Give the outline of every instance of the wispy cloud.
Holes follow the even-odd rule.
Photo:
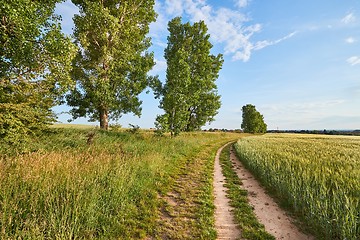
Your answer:
[[[158,0],[156,3],[157,12],[159,13],[157,23],[153,24],[151,28],[151,35],[155,43],[164,41],[158,40],[166,35],[167,22],[175,16],[184,16],[193,22],[203,20],[207,24],[212,42],[223,47],[224,54],[231,57],[234,60],[249,61],[251,55],[254,50],[259,50],[269,46],[277,44],[295,35],[295,32],[277,40],[267,40],[256,42],[252,41],[252,36],[262,31],[262,25],[259,23],[249,24],[251,20],[246,13],[239,12],[238,10],[233,10],[229,8],[224,8],[215,9],[204,0],[166,0],[163,2]],[[246,7],[249,3],[249,0],[234,0],[235,5],[240,8]]]
[[[253,49],[255,50],[259,50],[265,48],[265,47],[277,44],[294,36],[297,32],[295,32],[297,31],[293,32],[284,37],[274,41],[264,40],[266,41],[260,41],[256,43]]]
[[[319,121],[319,119],[325,118],[334,113],[333,109],[341,105],[346,103],[346,100],[340,99],[330,99],[325,101],[297,102],[290,103],[268,104],[259,106],[260,112],[263,113],[266,120],[270,128],[274,128],[278,127],[281,129],[293,129],[296,125],[295,129],[301,129],[305,127],[309,129],[323,128],[327,128],[334,125],[321,124],[317,125],[315,123]]]
[[[151,75],[155,75],[157,74],[165,71],[167,67],[167,64],[165,60],[160,60],[155,58],[155,60],[154,58],[156,64],[155,65],[152,69],[150,73]]]
[[[351,66],[352,64],[352,66],[360,64],[360,57],[358,56],[353,56],[349,58],[348,57],[347,61]]]
[[[350,13],[349,13],[344,17],[341,19],[341,22],[345,24],[347,24],[352,23],[356,21],[356,17],[354,13],[352,12]]]
[[[245,7],[249,4],[249,0],[235,0],[235,6],[240,8],[244,8]]]
[[[345,42],[351,44],[356,42],[356,39],[352,37],[349,37],[345,39]]]
[[[166,0],[165,2],[166,10],[167,14],[172,15],[181,15],[183,12],[184,8],[183,1],[175,0]]]
[[[327,109],[345,103],[346,101],[342,99],[333,99],[335,100],[317,101],[310,102],[294,103],[274,104],[261,106],[265,110],[271,111],[274,114],[286,114],[292,112],[307,114],[310,113],[312,114],[318,112],[322,109]]]
[[[156,21],[157,22],[152,22],[150,25],[150,36],[152,37],[153,43],[153,44],[163,47],[163,35],[164,37],[166,30],[167,32],[167,23],[169,20],[164,12],[164,7],[162,3],[156,0],[154,9],[158,14]],[[159,45],[157,44],[160,43]]]

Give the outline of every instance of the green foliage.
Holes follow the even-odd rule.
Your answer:
[[[191,131],[198,130],[208,122],[212,122],[221,104],[220,97],[217,93],[217,87],[215,83],[223,62],[222,55],[220,54],[216,56],[209,54],[212,46],[209,40],[210,35],[207,32],[207,28],[203,20],[192,25],[189,23],[182,24],[180,16],[169,21],[168,28],[170,34],[168,38],[168,45],[165,51],[165,58],[167,61],[166,82],[163,87],[159,81],[154,81],[152,84],[156,97],[161,99],[160,106],[166,113],[156,118],[156,127],[165,132],[170,131],[172,135],[177,135],[182,131]]]
[[[2,1],[0,5],[0,99],[0,111],[2,115],[0,119],[0,130],[3,140],[10,143],[22,142],[26,140],[26,135],[43,125],[55,118],[50,108],[56,105],[72,83],[69,73],[71,69],[71,63],[76,51],[75,47],[71,42],[61,31],[59,17],[54,14],[55,3],[62,2],[58,0],[42,1],[20,0],[16,1]]]
[[[129,127],[130,127],[127,131],[133,134],[135,134],[139,133],[140,127],[141,126],[130,124],[129,123]]]
[[[17,151],[27,150],[26,145],[30,140],[29,136],[32,136],[39,131],[45,128],[45,123],[49,123],[54,119],[50,117],[52,112],[46,112],[42,109],[37,109],[37,108],[25,103],[19,104],[4,103],[0,103],[0,145],[2,142],[4,150],[1,150],[11,154]]]
[[[242,116],[243,120],[241,126],[241,127],[245,133],[265,133],[267,130],[267,126],[265,122],[264,123],[264,118],[256,109],[254,105],[248,104],[242,107]]]
[[[113,131],[121,131],[122,127],[122,125],[118,123],[115,123],[110,125],[110,129]]]
[[[150,45],[150,39],[146,36],[149,31],[149,24],[155,20],[154,0],[142,0],[126,1],[122,0],[112,1],[73,0],[74,4],[80,8],[80,14],[74,17],[75,28],[74,35],[80,49],[74,62],[73,77],[76,81],[76,86],[67,97],[68,104],[73,107],[71,113],[74,119],[87,116],[93,121],[100,120],[100,128],[108,129],[108,119],[119,119],[123,113],[132,112],[140,117],[141,111],[141,102],[137,97],[148,85],[149,78],[146,73],[154,66],[153,54],[146,51]]]

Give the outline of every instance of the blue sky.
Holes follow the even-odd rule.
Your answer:
[[[154,52],[157,64],[150,73],[160,75],[160,80],[165,81],[166,63],[162,54],[167,43],[167,22],[175,16],[182,16],[184,21],[196,22],[203,19],[208,26],[214,54],[223,53],[225,60],[217,83],[222,102],[222,107],[212,123],[204,128],[240,128],[242,119],[241,107],[247,104],[253,104],[264,117],[269,129],[360,129],[360,1],[356,0],[300,0],[273,0],[269,1],[259,0],[156,0],[157,21],[151,25],[150,34],[153,44],[150,50]],[[141,98],[143,102],[141,119],[130,114],[123,116],[118,122],[126,128],[130,122],[144,128],[153,128],[156,115],[162,113],[158,101],[154,99],[152,93],[148,94],[142,93]],[[63,17],[62,26],[65,33],[72,34],[72,17],[78,10],[68,1],[57,6],[56,12]],[[69,116],[61,113],[58,120],[65,123]],[[55,108],[56,112],[67,111],[65,106]],[[74,123],[87,123],[87,119],[79,119]]]

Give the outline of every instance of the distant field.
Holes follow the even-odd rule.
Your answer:
[[[318,237],[326,239],[360,239],[360,137],[312,135],[288,134],[267,134],[262,136],[247,137],[239,140],[236,145],[236,149],[240,158],[245,164],[280,201],[289,206],[296,214],[301,216],[314,230]]]

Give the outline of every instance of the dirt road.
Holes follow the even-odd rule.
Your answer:
[[[299,231],[297,227],[292,223],[293,221],[265,191],[249,171],[248,172],[237,158],[233,149],[231,149],[230,155],[230,159],[236,172],[242,183],[243,188],[248,191],[248,197],[250,205],[253,207],[255,214],[260,222],[265,226],[265,230],[277,239],[294,240],[312,240],[314,238]],[[216,208],[215,215],[216,220],[215,223],[218,234],[218,239],[237,239],[241,238],[241,231],[234,222],[229,203],[229,200],[226,195],[226,188],[222,185],[226,182],[221,172],[221,167],[219,163],[219,155],[226,145],[218,150],[215,160],[214,175],[214,186],[215,204]]]

